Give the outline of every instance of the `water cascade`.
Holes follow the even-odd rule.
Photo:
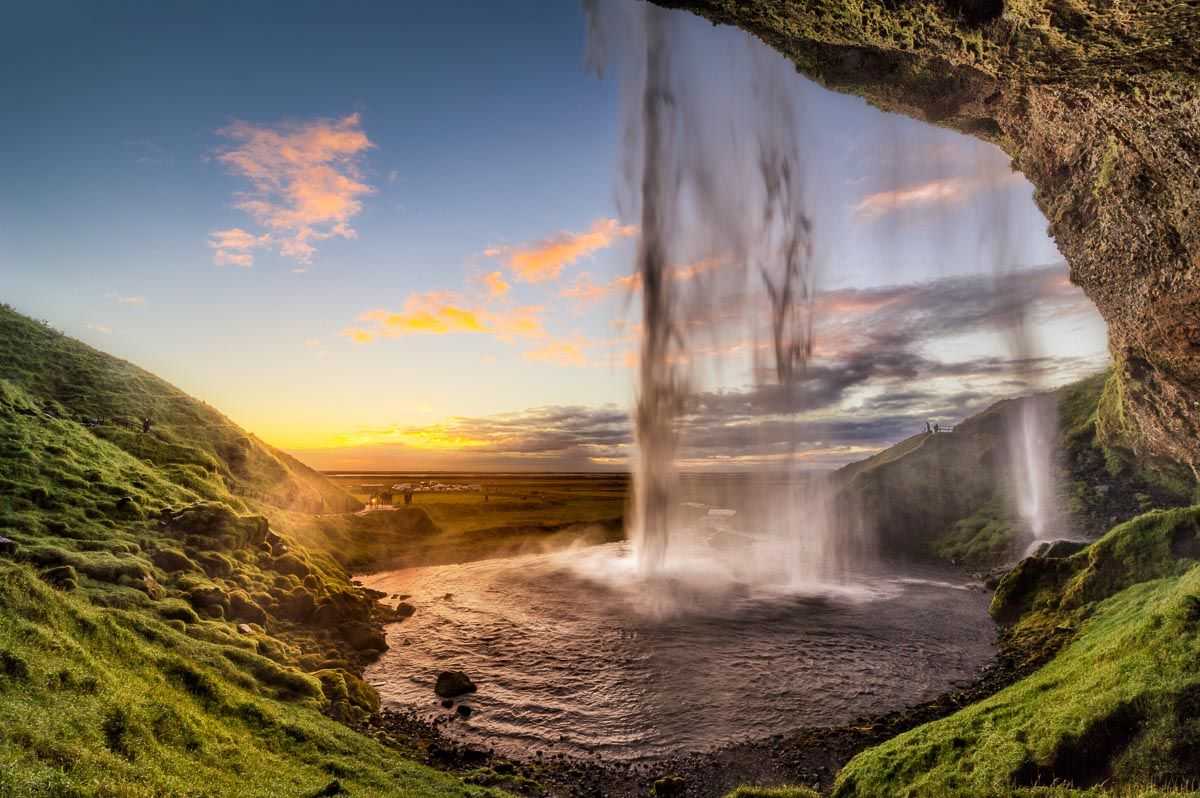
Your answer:
[[[1008,452],[1010,508],[1033,538],[1033,546],[1056,536],[1052,528],[1058,515],[1054,467],[1058,442],[1057,407],[1052,395],[1043,393],[1022,397],[1006,417],[1006,440]],[[994,309],[1016,366],[1016,376],[1025,391],[1043,388],[1036,366],[1038,351],[1030,313],[1036,296],[1030,285],[1011,265],[1022,230],[1014,222],[1010,195],[995,193],[984,209],[989,218],[988,237],[983,243],[985,260],[990,256],[994,277]]]
[[[681,515],[682,496],[677,469],[681,420],[685,419],[702,375],[697,350],[746,343],[757,386],[770,390],[777,415],[796,428],[796,414],[804,408],[803,374],[812,346],[812,302],[815,290],[812,225],[804,206],[803,166],[792,68],[785,60],[744,36],[733,49],[713,51],[691,20],[647,3],[595,2],[588,5],[590,53],[599,69],[614,63],[621,79],[624,134],[618,201],[623,217],[641,223],[635,272],[641,291],[641,331],[638,393],[634,420],[640,456],[635,469],[636,504],[630,531],[638,567],[645,576],[663,573],[694,543],[699,531]],[[823,500],[794,476],[794,445],[772,462],[772,511],[753,532],[770,553],[761,555],[773,564],[788,563],[789,577],[818,576],[836,555],[836,535],[819,506]],[[754,559],[747,546],[723,555],[724,561]],[[704,68],[720,58],[722,70]]]

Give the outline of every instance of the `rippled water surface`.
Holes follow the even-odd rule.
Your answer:
[[[480,689],[465,701],[475,710],[469,720],[455,719],[445,727],[452,736],[515,755],[542,751],[632,759],[699,750],[803,727],[833,725],[915,704],[971,679],[993,654],[994,630],[986,614],[987,596],[942,573],[867,574],[846,583],[751,589],[696,568],[649,583],[637,579],[622,543],[577,551],[390,572],[363,579],[368,586],[406,597],[418,610],[409,620],[388,628],[390,649],[366,674],[387,705],[415,710],[432,718],[453,713],[442,708],[431,687],[438,670],[459,669],[469,673]]]

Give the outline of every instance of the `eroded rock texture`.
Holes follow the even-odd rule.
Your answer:
[[[1196,0],[939,0],[668,0],[661,4],[689,9],[718,22],[743,27],[792,59],[799,70],[833,89],[859,94],[882,108],[967,132],[1000,145],[1036,187],[1036,198],[1070,267],[1071,279],[1088,293],[1108,323],[1123,415],[1118,424],[1125,443],[1141,451],[1200,467],[1200,2]]]

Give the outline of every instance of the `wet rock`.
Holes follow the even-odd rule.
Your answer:
[[[435,693],[441,698],[455,698],[467,694],[476,692],[477,687],[469,677],[460,671],[443,671],[438,674],[434,689]]]
[[[342,629],[342,637],[354,648],[360,651],[383,651],[388,648],[385,635],[382,629],[369,623],[358,623],[348,625]]]
[[[17,553],[18,544],[14,541],[4,536],[0,536],[0,556],[13,556]]]
[[[443,708],[447,709],[451,709],[454,705],[454,701],[450,698],[446,698],[441,700],[440,704]]]
[[[461,704],[456,707],[456,712],[458,716],[464,719],[468,719],[473,713],[473,708],[470,706],[465,704]]]
[[[411,616],[415,613],[415,608],[413,605],[406,602],[401,602],[394,608],[394,614],[397,620],[404,620]]]
[[[1082,541],[1078,541],[1061,539],[1047,542],[1040,545],[1035,554],[1035,556],[1046,558],[1065,558],[1071,556],[1087,547],[1089,543]]]

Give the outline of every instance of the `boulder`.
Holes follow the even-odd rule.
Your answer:
[[[300,622],[309,620],[313,615],[316,609],[316,603],[312,594],[300,587],[296,587],[291,592],[284,595],[278,601],[277,611],[279,615],[288,620]]]
[[[267,519],[261,516],[240,516],[224,503],[201,501],[188,505],[181,509],[167,512],[164,523],[168,531],[177,535],[197,538],[209,546],[230,549],[237,549],[249,546],[262,547],[269,531]]]
[[[345,625],[341,631],[341,636],[355,649],[362,652],[375,651],[383,651],[387,649],[386,635],[381,628],[373,624],[362,622]]]
[[[229,616],[237,620],[265,625],[267,618],[266,612],[244,591],[238,590],[228,593]]]
[[[140,508],[132,496],[124,495],[117,499],[114,505],[115,512],[127,517],[142,517],[142,513]]]
[[[42,578],[51,585],[59,589],[66,591],[72,591],[78,587],[78,575],[74,567],[70,565],[62,565],[49,568],[41,573]]]
[[[310,572],[308,565],[301,559],[292,553],[288,553],[275,558],[268,564],[268,568],[284,575],[292,575],[302,578],[307,577]]]
[[[676,796],[681,796],[685,794],[687,781],[683,778],[675,775],[669,775],[658,779],[654,782],[651,793],[656,798],[673,798]]]
[[[476,692],[477,687],[469,677],[460,671],[442,671],[437,676],[434,688],[435,694],[442,698],[455,698],[467,694]]]
[[[1087,547],[1089,543],[1085,541],[1077,541],[1073,540],[1059,539],[1060,540],[1049,541],[1040,545],[1035,553],[1035,556],[1046,558],[1064,558],[1072,556]]]
[[[0,556],[13,556],[17,553],[18,544],[14,541],[4,536],[0,536]]]
[[[200,585],[187,590],[187,601],[198,610],[202,610],[212,607],[223,607],[226,602],[225,592],[215,585]]]
[[[472,715],[473,711],[471,706],[464,704],[459,704],[455,711],[458,716],[464,719],[468,718]]]
[[[185,571],[198,571],[200,567],[183,552],[177,549],[161,549],[151,554],[151,560],[154,565],[166,572],[171,573]]]
[[[285,540],[277,533],[272,530],[268,529],[265,537],[263,546],[270,551],[273,556],[280,556],[288,552],[288,546]]]

